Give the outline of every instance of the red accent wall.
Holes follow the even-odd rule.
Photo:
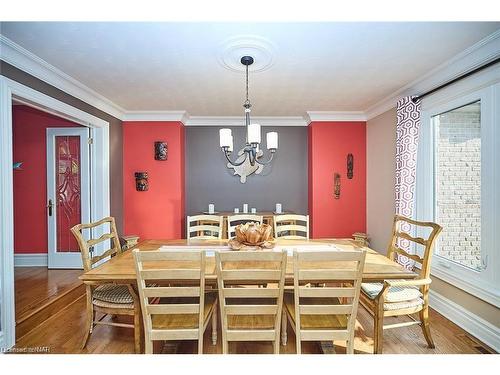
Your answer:
[[[46,146],[46,129],[56,127],[79,127],[80,125],[74,123],[27,106],[15,105],[12,110],[13,130],[13,162],[23,162],[20,170],[13,170],[14,220],[14,253],[47,253],[47,212],[46,208],[47,200]]]
[[[338,237],[350,237],[355,232],[366,232],[366,122],[312,122],[309,126],[309,207],[311,236],[315,238]],[[340,199],[334,199],[334,172],[341,174],[341,188]],[[353,179],[347,179],[347,153],[352,153],[354,158],[354,174]]]
[[[138,234],[142,239],[172,239],[184,237],[184,125],[180,122],[139,122],[123,122],[123,174],[124,196],[124,235]],[[168,161],[158,161],[154,159],[154,141],[164,141],[168,143]],[[149,182],[149,191],[136,191],[134,172],[148,172]]]

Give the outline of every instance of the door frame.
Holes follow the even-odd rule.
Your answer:
[[[15,343],[15,309],[14,286],[14,235],[13,202],[12,108],[13,99],[19,102],[90,128],[93,141],[93,146],[90,153],[92,186],[91,187],[91,220],[109,216],[110,211],[109,160],[109,123],[99,118],[24,85],[0,75],[0,213],[0,270],[0,303],[1,315],[0,348],[11,348]]]
[[[90,213],[92,206],[90,192],[91,183],[90,150],[91,144],[87,141],[91,138],[89,128],[85,127],[51,127],[46,129],[47,177],[47,202],[51,199],[54,204],[54,209],[50,217],[47,213],[48,245],[47,263],[50,268],[83,268],[81,254],[78,252],[67,252],[57,255],[57,237],[58,231],[57,226],[58,214],[57,184],[56,182],[59,171],[56,171],[57,152],[55,138],[59,136],[75,136],[79,137],[80,152],[81,157],[79,166],[80,172],[80,190],[81,222],[92,222]]]

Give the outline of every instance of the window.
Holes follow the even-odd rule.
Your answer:
[[[436,254],[451,261],[475,270],[480,270],[482,266],[481,247],[481,103],[479,101],[433,116],[431,120],[436,133],[436,140],[434,149],[435,167],[434,177],[435,181],[435,219],[444,227],[436,246]]]
[[[431,97],[423,101],[417,166],[416,219],[435,221],[444,227],[436,245],[431,270],[431,274],[496,306],[500,306],[500,249],[498,239],[500,231],[500,201],[499,197],[500,175],[500,84],[496,83],[475,91],[469,87],[465,89],[466,84],[461,86],[462,94],[452,87],[446,90],[437,97]],[[497,74],[496,81],[500,79]]]

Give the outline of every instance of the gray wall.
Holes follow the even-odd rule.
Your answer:
[[[273,211],[276,203],[281,203],[284,210],[304,214],[308,213],[308,136],[307,127],[262,127],[262,137],[265,144],[265,133],[271,131],[277,131],[279,135],[279,149],[271,166],[266,166],[261,174],[249,176],[245,184],[240,183],[239,176],[233,174],[233,170],[226,167],[227,162],[219,146],[219,127],[207,126],[187,127],[185,129],[186,155],[186,186],[185,204],[187,216],[207,210],[209,203],[214,203],[217,211],[231,211],[236,207],[241,207],[243,203],[249,203],[249,208],[256,207],[258,211]],[[245,135],[245,127],[233,127],[232,130],[235,141],[235,152],[242,148]],[[265,149],[264,158],[268,155]]]
[[[102,119],[110,123],[109,135],[110,139],[110,205],[111,215],[115,217],[118,231],[122,234],[123,220],[123,155],[122,122],[118,119],[74,97],[23,71],[16,68],[5,62],[0,60],[0,74],[11,79],[79,109]]]

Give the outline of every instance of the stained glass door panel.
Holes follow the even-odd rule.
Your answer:
[[[70,230],[75,224],[90,222],[90,178],[88,137],[89,139],[89,128],[76,128],[47,128],[47,179],[48,255],[49,268],[82,268],[82,263],[79,247]]]
[[[79,248],[74,236],[71,235],[70,228],[77,224],[81,223],[81,198],[80,153],[80,136],[55,136],[56,160],[56,207],[57,235],[57,252],[79,252]]]

